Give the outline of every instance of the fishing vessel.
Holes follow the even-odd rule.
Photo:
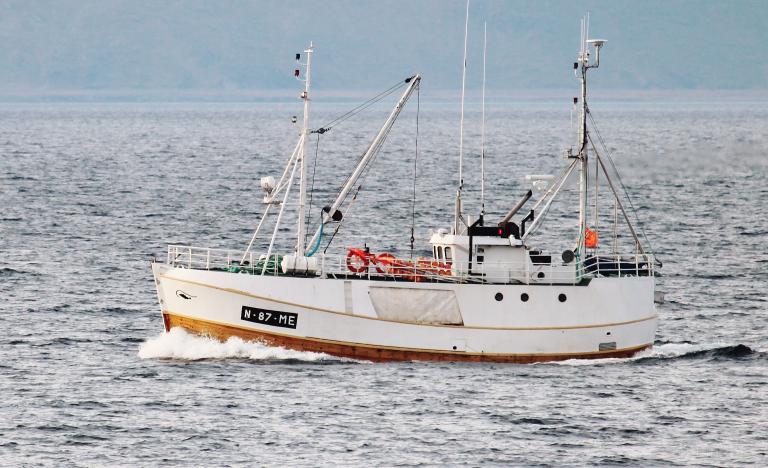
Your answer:
[[[302,81],[303,119],[296,144],[280,178],[262,177],[264,211],[245,250],[225,250],[185,245],[169,245],[165,260],[151,263],[165,330],[177,327],[223,340],[234,336],[292,349],[372,361],[413,360],[510,362],[523,363],[560,360],[628,357],[653,345],[658,319],[653,298],[658,264],[641,230],[637,229],[631,206],[610,155],[595,130],[587,103],[587,72],[598,67],[604,40],[588,39],[587,21],[582,19],[581,48],[573,68],[582,90],[574,102],[578,112],[578,144],[564,153],[562,172],[555,176],[533,175],[527,177],[533,186],[501,219],[490,220],[485,211],[484,188],[480,213],[474,217],[463,208],[464,182],[462,175],[465,74],[462,78],[462,129],[460,138],[458,186],[446,227],[435,229],[428,240],[431,256],[400,256],[365,246],[348,248],[337,254],[327,253],[333,234],[350,214],[349,208],[361,185],[361,175],[369,169],[399,115],[421,84],[419,73],[409,77],[392,90],[402,91],[394,107],[333,198],[324,206],[319,220],[307,219],[309,136],[328,131],[329,127],[310,127],[312,43],[297,59],[296,77]],[[578,199],[565,201],[578,204],[578,227],[569,233],[569,249],[553,252],[533,244],[532,234],[546,227],[545,220],[553,202],[570,182],[578,184]],[[296,210],[295,236],[286,239],[279,228],[287,210]],[[619,229],[628,230],[631,243],[623,252],[616,241]],[[262,235],[266,251],[253,251]],[[598,206],[599,193],[613,201]]]

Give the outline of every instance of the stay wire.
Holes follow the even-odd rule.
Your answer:
[[[330,131],[335,125],[339,124],[379,102],[406,84],[406,81],[401,81],[370,99],[350,110],[321,127],[310,132],[317,134],[315,157],[313,167],[309,206],[306,221],[308,224],[311,217],[316,169],[318,164],[319,146],[320,135]],[[339,222],[324,251],[326,251],[341,225]],[[359,186],[352,201],[354,201],[361,187]],[[309,234],[305,233],[305,241]]]
[[[373,155],[366,164],[365,169],[367,169],[376,159],[383,145],[387,140],[390,133],[400,115],[399,112],[384,131],[382,137],[375,146],[369,146],[358,158],[355,164],[357,166],[369,150],[373,153]],[[352,176],[350,173],[342,183],[336,193],[340,193],[342,189],[348,182]]]
[[[420,104],[420,84],[416,87],[417,97],[416,128],[414,165],[413,170],[413,184],[412,207],[412,221],[410,241],[410,257],[413,258],[414,245],[415,239],[415,210],[416,202],[417,164],[419,152],[419,126]]]
[[[310,222],[313,203],[313,197],[315,178],[316,170],[318,162],[318,152],[319,148],[320,132],[317,135],[316,143],[315,156],[313,166],[311,183],[310,190],[309,204],[308,211],[305,222],[307,225]],[[308,233],[305,233],[305,242],[308,235]]]
[[[652,252],[656,252],[646,234],[633,203],[628,190],[623,181],[616,167],[611,154],[596,124],[595,120],[590,110],[588,114],[593,128],[612,168],[623,190],[625,197],[628,202],[642,235],[644,240],[651,249]]]
[[[339,223],[334,230],[327,243],[323,251],[324,255],[330,246],[336,235],[339,231],[344,221],[351,211],[353,207],[359,193],[363,186],[359,184],[356,190],[350,203],[347,208],[347,215]]]
[[[335,229],[323,251],[325,254],[342,226],[344,222],[348,218],[352,208],[360,193],[375,161],[378,156],[383,145],[386,141],[397,119],[397,116],[385,131],[383,137],[377,145],[373,149],[374,154],[366,164],[361,175],[359,183],[351,201],[347,208],[346,213]]]
[[[327,244],[323,251],[325,254],[330,246],[336,235],[339,231],[343,223],[348,217],[350,210],[356,200],[359,193],[362,189],[366,179],[370,173],[370,169],[377,158],[392,129],[400,116],[399,111],[398,113],[389,124],[385,130],[381,138],[375,146],[369,146],[369,150],[373,151],[373,155],[364,166],[360,181],[347,210],[347,215],[345,215],[336,227]],[[393,92],[399,87],[411,80],[399,83],[388,90],[379,94],[377,97],[381,96],[381,98]],[[368,149],[358,159],[357,165],[361,161]],[[350,174],[342,185],[345,185],[351,176]],[[318,133],[325,133],[324,132],[316,132]],[[415,214],[415,209],[413,210]]]
[[[319,128],[311,132],[321,134],[330,131],[335,126],[347,120],[357,114],[363,111],[382,100],[406,84],[406,81],[401,81],[386,90],[341,115]]]

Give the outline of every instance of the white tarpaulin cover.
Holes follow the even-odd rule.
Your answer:
[[[383,319],[424,323],[449,324],[463,324],[457,300],[454,291],[444,290],[386,287],[370,287],[370,297],[378,317]]]

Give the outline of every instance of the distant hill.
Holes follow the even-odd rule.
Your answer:
[[[465,2],[438,0],[410,1],[225,1],[71,0],[51,1],[5,0],[0,3],[0,94],[50,92],[58,90],[97,92],[105,90],[143,91],[196,90],[228,91],[292,89],[291,73],[294,67],[293,55],[312,40],[316,43],[315,85],[327,90],[378,89],[417,70],[424,74],[424,85],[440,91],[459,88]],[[469,79],[472,87],[480,86],[483,21],[487,21],[489,42],[488,87],[498,89],[540,89],[573,87],[572,66],[578,47],[579,17],[590,11],[592,36],[609,39],[604,51],[604,66],[593,77],[596,86],[621,89],[768,89],[768,1],[704,1],[492,1],[474,0],[471,4]]]

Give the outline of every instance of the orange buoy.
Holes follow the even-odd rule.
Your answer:
[[[585,248],[596,248],[598,244],[598,232],[587,227],[585,230]]]
[[[451,276],[451,262],[441,262],[430,259],[423,258],[418,260],[418,264],[419,269],[433,275]]]

